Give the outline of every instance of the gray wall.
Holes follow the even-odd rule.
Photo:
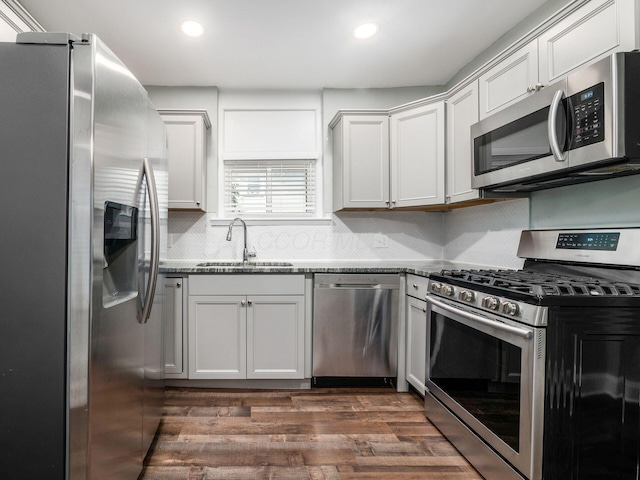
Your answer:
[[[530,220],[532,228],[620,227],[640,226],[640,175],[619,178],[546,190],[532,193],[530,201]]]
[[[570,4],[582,0],[548,0],[545,4],[503,35],[487,49],[458,71],[447,84],[445,88],[450,89],[469,75],[536,28],[559,11]],[[514,8],[517,8],[517,2],[514,2]]]

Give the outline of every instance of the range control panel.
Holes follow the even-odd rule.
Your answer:
[[[573,132],[571,150],[602,141],[605,139],[604,121],[604,83],[600,83],[592,87],[569,97],[568,106],[572,110],[573,118]]]
[[[618,232],[590,233],[587,232],[583,233],[562,233],[558,234],[558,239],[556,244],[556,248],[561,249],[571,249],[600,250],[613,251],[617,250],[620,233]]]
[[[609,227],[608,228],[568,229],[564,230],[556,229],[524,230],[521,235],[517,256],[529,260],[548,260],[564,262],[576,262],[590,264],[613,265],[632,267],[640,273],[640,227]],[[630,283],[640,283],[640,281],[634,281]]]

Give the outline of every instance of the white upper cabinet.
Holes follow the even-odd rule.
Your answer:
[[[538,38],[540,55],[539,72],[540,82],[545,85],[561,78],[581,66],[618,51],[629,51],[636,48],[635,41],[636,18],[634,0],[592,0],[549,29]]]
[[[479,77],[479,94],[480,120],[532,94],[586,64],[590,63],[617,51],[629,51],[636,48],[635,33],[637,27],[635,23],[636,9],[634,0],[591,0],[546,30],[542,34],[495,65]]]
[[[333,141],[334,209],[339,210],[347,208],[388,208],[390,203],[389,178],[389,117],[387,113],[374,113],[370,114],[344,114],[333,128]]]
[[[390,170],[391,208],[440,204],[444,202],[445,156],[445,114],[444,101],[412,108],[390,114]]]
[[[160,110],[159,112],[165,123],[167,129],[169,166],[169,209],[193,209],[206,211],[206,191],[207,131],[211,126],[207,112],[203,110]]]
[[[538,79],[538,42],[534,40],[505,59],[490,69],[479,78],[479,94],[480,120],[506,107],[515,103],[534,92],[540,87]]]
[[[477,199],[480,195],[477,189],[471,188],[471,178],[473,174],[471,163],[472,159],[471,126],[478,121],[478,82],[477,80],[452,95],[447,101],[447,182],[446,203],[453,203]]]
[[[365,208],[391,208],[440,204],[444,202],[444,178],[445,132],[444,101],[401,108],[397,111],[385,112],[339,113],[332,123],[334,210]]]

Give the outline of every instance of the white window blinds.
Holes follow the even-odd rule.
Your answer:
[[[316,159],[300,159],[298,160],[225,160],[224,165],[224,191],[225,215],[229,217],[237,215],[243,215],[259,217],[266,216],[314,216],[316,206]]]

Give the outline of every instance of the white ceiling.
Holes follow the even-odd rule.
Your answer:
[[[544,0],[400,0],[18,0],[47,31],[63,31],[78,34],[86,32],[96,33],[129,67],[142,83],[147,85],[216,86],[223,88],[371,88],[436,85],[446,84],[457,71],[528,15],[543,4]],[[380,34],[368,41],[356,40],[350,37],[351,29],[365,20],[376,20],[381,26]],[[205,27],[206,35],[199,39],[186,38],[180,31],[180,22],[188,19],[199,20]]]

